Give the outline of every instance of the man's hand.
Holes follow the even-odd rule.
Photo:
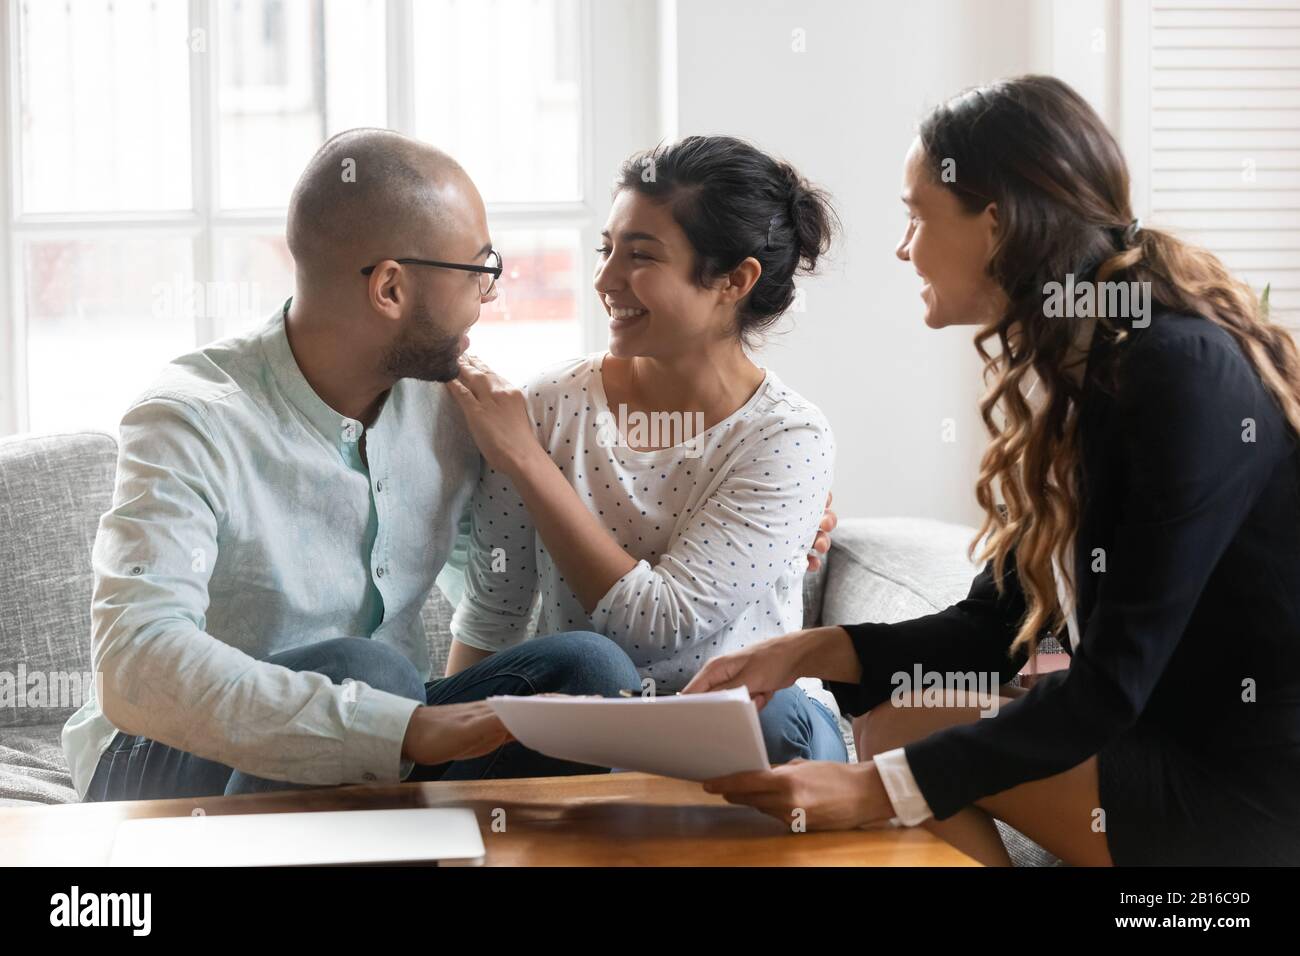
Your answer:
[[[822,567],[822,558],[829,550],[831,542],[831,533],[837,525],[837,516],[831,508],[833,494],[828,493],[825,509],[813,542],[812,548],[807,557],[807,567],[809,572],[815,572]]]
[[[854,764],[797,759],[769,770],[740,773],[705,781],[703,785],[706,792],[720,794],[730,803],[749,805],[789,825],[795,820],[797,811],[802,811],[802,819],[808,830],[841,830],[883,824],[894,816],[894,810],[873,762]]]
[[[515,740],[486,701],[419,707],[413,712],[403,742],[402,757],[424,765],[435,765],[451,761],[481,756]]]

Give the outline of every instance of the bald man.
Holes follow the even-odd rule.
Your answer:
[[[457,376],[459,355],[499,272],[480,195],[464,171],[445,153],[389,131],[366,129],[336,135],[310,161],[291,197],[287,236],[295,267],[295,294],[255,333],[222,341],[175,360],[123,417],[114,504],[101,520],[93,552],[92,658],[101,688],[64,726],[63,743],[77,792],[85,801],[193,797],[334,784],[599,772],[598,768],[546,758],[513,741],[482,699],[491,695],[553,692],[611,696],[640,682],[624,651],[600,635],[578,632],[540,638],[433,680],[420,612],[436,580],[456,600],[460,578],[451,564],[464,512],[480,470],[480,458],[455,403],[440,384]]]

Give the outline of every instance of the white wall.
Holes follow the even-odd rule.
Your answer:
[[[910,0],[906,4],[823,0],[680,0],[676,5],[676,133],[740,135],[785,158],[833,194],[846,231],[822,276],[804,281],[807,311],[787,318],[788,334],[774,338],[758,359],[825,411],[835,430],[839,448],[835,494],[840,516],[914,515],[977,524],[972,485],[985,438],[977,414],[980,366],[970,329],[929,330],[923,323],[918,278],[892,254],[905,224],[900,194],[902,159],[926,110],[962,88],[1006,75],[1047,69],[1051,61],[1049,5],[1028,0]],[[943,442],[943,421],[954,419],[956,442]],[[791,49],[796,29],[804,30],[805,53]]]

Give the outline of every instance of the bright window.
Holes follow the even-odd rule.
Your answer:
[[[630,62],[625,52],[590,49],[591,20],[626,19],[613,35],[633,38],[634,3],[614,0],[596,7],[590,0],[84,0],[74,3],[3,0],[5,43],[15,62],[5,84],[7,212],[2,242],[7,309],[1,311],[0,432],[115,427],[122,412],[170,357],[263,322],[292,290],[291,262],[282,236],[288,195],[307,159],[326,138],[343,129],[369,125],[398,129],[446,149],[467,168],[487,201],[494,242],[507,266],[501,293],[471,334],[475,351],[516,381],[603,341],[588,280],[613,170],[591,168],[653,143],[652,128],[627,121],[629,113],[653,114],[654,104],[594,97],[590,81],[600,57]],[[654,77],[621,73],[616,85],[654,91]]]

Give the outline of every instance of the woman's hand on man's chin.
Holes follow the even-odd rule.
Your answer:
[[[846,764],[831,761],[796,760],[767,770],[739,773],[703,782],[706,792],[722,795],[730,803],[751,806],[791,826],[796,833],[805,830],[843,830],[887,823],[895,814],[874,762]]]
[[[446,387],[461,408],[472,436],[485,460],[493,469],[512,477],[528,464],[531,456],[543,451],[530,420],[526,401],[521,391],[473,356],[462,355],[460,362],[461,371],[458,378],[446,383]]]

